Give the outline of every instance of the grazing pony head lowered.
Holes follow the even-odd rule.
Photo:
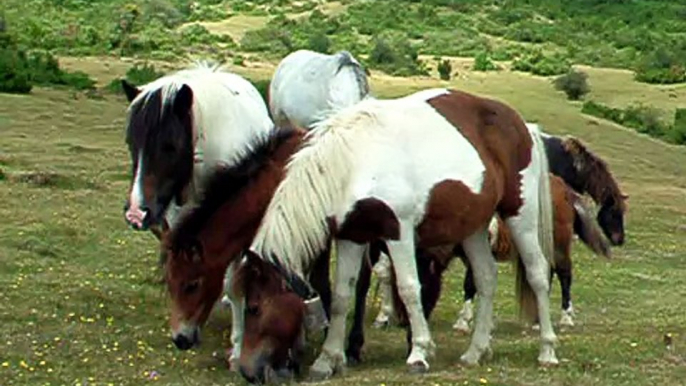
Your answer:
[[[239,257],[242,251],[250,245],[267,206],[283,175],[285,165],[290,156],[301,143],[304,132],[300,130],[280,129],[273,132],[254,146],[244,160],[233,166],[216,171],[207,181],[205,192],[199,203],[184,214],[163,240],[167,258],[165,264],[165,278],[172,305],[170,322],[173,342],[180,349],[188,349],[198,343],[200,327],[205,323],[214,305],[221,295],[227,267]]]
[[[189,184],[192,176],[194,147],[193,140],[193,91],[189,85],[177,82],[171,77],[164,77],[139,89],[123,81],[123,87],[130,102],[126,138],[132,162],[132,178],[128,196],[125,206],[125,219],[134,229],[143,230],[162,222],[164,213],[173,199],[180,204],[185,201],[184,190]]]
[[[287,282],[283,274],[271,264],[263,260],[251,251],[247,251],[233,278],[233,292],[245,299],[245,310],[244,314],[245,328],[241,349],[240,372],[250,383],[263,383],[292,376],[292,372],[299,373],[300,367],[300,359],[304,345],[304,329],[306,306],[301,296],[295,292],[307,291],[308,285],[301,282]],[[301,291],[294,290],[294,285],[299,285]]]
[[[597,217],[598,223],[606,236],[614,246],[622,245],[625,241],[624,218],[628,196],[621,191],[605,162],[589,150],[577,139],[573,137],[566,137],[563,141],[563,147],[572,156],[574,168],[579,175],[585,182],[584,190],[588,193],[600,207]]]

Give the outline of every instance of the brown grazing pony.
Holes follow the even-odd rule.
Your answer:
[[[579,139],[569,136],[563,138],[549,135],[542,135],[549,161],[550,172],[562,178],[572,189],[580,194],[588,194],[599,207],[597,218],[598,223],[608,239],[615,246],[623,245],[625,241],[624,218],[628,196],[621,191],[617,182],[604,161],[588,149]]]
[[[234,282],[236,294],[246,299],[245,332],[240,359],[241,373],[250,381],[264,381],[271,372],[284,366],[302,328],[301,324],[285,321],[302,321],[307,315],[290,318],[291,314],[301,314],[317,301],[317,293],[305,282],[315,260],[335,241],[337,256],[337,265],[330,324],[322,352],[309,371],[317,377],[328,377],[345,367],[344,337],[347,308],[367,244],[380,243],[392,260],[403,304],[407,307],[413,335],[411,352],[406,362],[412,371],[426,371],[433,348],[430,332],[421,308],[420,287],[414,254],[415,247],[428,248],[461,243],[472,265],[480,295],[477,323],[470,347],[460,359],[467,364],[476,364],[490,348],[496,264],[489,247],[487,225],[494,214],[499,214],[507,223],[527,272],[518,277],[536,293],[521,291],[520,303],[539,315],[541,322],[541,342],[539,362],[544,365],[557,363],[554,349],[555,335],[549,315],[549,265],[552,258],[552,208],[545,151],[538,132],[528,128],[514,110],[501,103],[456,91],[428,90],[397,100],[366,100],[337,114],[312,131],[306,145],[293,156],[284,179],[276,191],[253,242],[235,273]],[[304,306],[294,307],[294,294],[299,297]]]
[[[172,305],[170,322],[173,342],[180,349],[189,349],[199,342],[199,328],[205,323],[212,309],[222,292],[225,275],[229,266],[252,241],[266,208],[283,176],[286,163],[303,141],[305,131],[290,129],[279,129],[255,145],[243,162],[217,172],[207,182],[205,194],[196,206],[182,217],[177,226],[163,238],[163,251],[167,258],[164,266],[166,282]],[[239,301],[235,300],[236,308],[232,310],[233,318],[231,339],[234,351],[229,361],[234,363],[240,355],[243,309]],[[328,274],[316,276],[313,284],[319,291],[326,302],[329,288]],[[319,284],[316,279],[325,279],[325,284]],[[328,263],[325,259],[324,269],[328,270]]]
[[[576,193],[560,178],[551,174],[550,179],[554,210],[554,252],[555,264],[553,273],[557,275],[562,291],[563,321],[571,312],[571,296],[570,292],[572,271],[571,246],[574,232],[595,254],[610,257],[610,247],[593,221],[580,196]],[[443,274],[454,257],[458,256],[467,267],[464,280],[465,302],[458,322],[463,322],[466,327],[462,331],[469,332],[469,323],[473,317],[472,302],[476,295],[473,274],[461,246],[445,247],[416,250],[418,271],[422,285],[422,303],[426,318],[430,316],[440,297]],[[378,259],[380,250],[377,246],[370,251],[370,264],[364,264],[361,270],[356,292],[356,300],[353,326],[349,334],[346,354],[349,361],[356,362],[361,361],[361,349],[364,343],[364,324],[365,302],[370,285],[371,267]],[[508,229],[500,218],[494,217],[491,229],[491,245],[496,261],[515,261],[517,252]],[[394,287],[392,302],[393,301],[399,323],[406,326],[407,322],[406,312]]]

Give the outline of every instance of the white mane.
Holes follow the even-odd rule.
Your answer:
[[[184,84],[189,86],[193,92],[193,120],[194,140],[196,140],[196,155],[204,164],[213,165],[220,163],[232,165],[239,161],[248,154],[252,147],[268,134],[273,127],[264,101],[252,84],[240,76],[223,70],[220,65],[197,61],[194,66],[160,78],[141,87],[141,91],[131,104],[148,103],[150,95],[157,90],[161,90],[162,102],[162,109],[174,101],[176,94]]]
[[[329,235],[327,217],[332,215],[348,196],[349,188],[353,173],[355,144],[361,138],[359,133],[375,121],[375,115],[365,108],[367,104],[363,101],[359,104],[345,109],[324,121],[317,124],[308,134],[307,141],[301,150],[294,154],[286,169],[286,176],[277,189],[269,205],[252,245],[251,249],[264,258],[278,263],[293,272],[302,274],[304,270],[326,247]]]

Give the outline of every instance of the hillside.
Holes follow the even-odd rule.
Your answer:
[[[218,307],[203,332],[203,343],[197,350],[181,352],[172,347],[167,324],[168,304],[157,266],[157,243],[151,235],[130,231],[122,217],[122,204],[130,179],[129,155],[124,144],[125,99],[106,90],[108,83],[124,76],[133,65],[146,62],[165,73],[186,66],[191,59],[207,55],[226,60],[227,68],[255,81],[269,79],[282,52],[281,41],[265,37],[288,36],[293,49],[310,43],[310,28],[332,26],[325,34],[332,50],[344,47],[362,55],[371,69],[371,89],[377,97],[395,97],[428,87],[447,86],[497,98],[514,106],[529,121],[539,122],[549,133],[576,135],[605,160],[629,197],[626,223],[627,245],[613,249],[613,260],[596,259],[581,244],[574,245],[575,279],[572,289],[578,325],[571,329],[558,329],[560,367],[540,370],[535,363],[538,339],[516,319],[512,268],[501,264],[495,314],[494,357],[471,369],[456,364],[469,339],[450,330],[462,298],[463,267],[458,262],[452,266],[431,326],[438,348],[430,373],[420,377],[407,374],[404,363],[405,335],[400,329],[368,330],[364,363],[326,385],[614,385],[677,385],[686,379],[686,191],[686,147],[667,144],[612,122],[580,113],[583,102],[571,102],[551,86],[551,78],[510,70],[517,58],[537,49],[556,60],[563,58],[588,74],[591,91],[584,99],[623,109],[640,102],[657,108],[662,119],[671,120],[676,110],[686,108],[686,84],[653,85],[636,80],[634,70],[661,48],[678,56],[686,22],[673,1],[485,1],[403,1],[389,13],[387,0],[358,2],[174,0],[127,1],[121,0],[4,0],[0,5],[11,34],[25,50],[48,49],[58,56],[61,69],[86,73],[99,89],[80,92],[66,86],[35,86],[28,95],[0,94],[0,326],[0,385],[243,385],[241,377],[227,372],[222,356],[228,344],[229,312]],[[408,54],[393,65],[369,61],[379,35],[384,35],[394,51]],[[474,71],[474,55],[483,48],[480,38],[492,44],[489,54],[502,71]],[[528,30],[526,20],[533,20],[542,42],[517,40],[513,35]],[[437,79],[435,54],[451,62],[451,80]],[[626,57],[619,40],[653,39]],[[553,321],[559,320],[559,289],[556,283],[552,291]],[[274,47],[246,50],[251,43],[273,42]],[[418,69],[421,75],[395,76],[396,70]],[[367,326],[379,307],[370,299]],[[114,47],[112,36],[126,37]],[[514,57],[497,56],[509,50]]]

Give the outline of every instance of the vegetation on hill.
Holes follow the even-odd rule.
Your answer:
[[[388,62],[370,61],[369,65],[395,74],[412,75],[425,72],[423,64],[410,52],[443,56],[474,56],[487,50],[492,60],[514,60],[516,69],[542,75],[566,74],[571,63],[634,69],[638,80],[653,83],[686,82],[686,9],[677,2],[666,0],[641,1],[637,0],[469,0],[405,0],[345,1],[345,11],[329,16],[315,8],[321,2],[276,0],[4,0],[0,6],[15,29],[21,47],[45,49],[60,54],[110,54],[168,59],[183,55],[204,54],[223,61],[237,49],[277,57],[299,48],[308,48],[323,52],[346,49],[359,56],[370,56],[380,42],[391,36],[398,49],[394,56],[403,58],[390,66]],[[213,35],[199,25],[187,26],[187,22],[225,19],[237,14],[271,16],[270,21],[263,27],[249,31],[237,45],[230,37]]]

